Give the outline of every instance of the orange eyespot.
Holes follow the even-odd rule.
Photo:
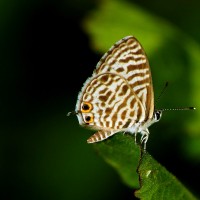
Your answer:
[[[85,117],[85,121],[87,124],[92,123],[94,119],[93,116],[88,116],[90,115],[86,116]]]
[[[81,107],[81,111],[84,113],[87,113],[91,111],[93,107],[92,108],[92,104],[87,102],[83,102]]]

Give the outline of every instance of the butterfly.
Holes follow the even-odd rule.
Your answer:
[[[119,132],[128,132],[135,135],[135,142],[137,133],[141,133],[141,143],[144,143],[144,149],[146,149],[146,144],[149,137],[149,132],[148,127],[154,123],[159,121],[162,115],[162,109],[156,110],[154,106],[154,93],[151,72],[148,60],[144,50],[138,40],[132,36],[127,36],[114,44],[103,56],[98,63],[91,77],[86,80],[78,96],[75,111],[80,125],[98,131],[90,137],[87,141],[89,143],[99,142]]]

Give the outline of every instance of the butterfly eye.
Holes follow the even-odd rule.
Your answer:
[[[88,124],[93,122],[93,116],[85,116],[85,122]]]
[[[156,121],[159,121],[162,115],[162,112],[159,110],[158,110],[154,113],[154,117]]]
[[[81,111],[86,113],[91,111],[93,107],[92,108],[92,104],[87,102],[83,102],[82,104]]]

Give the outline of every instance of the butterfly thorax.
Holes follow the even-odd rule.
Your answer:
[[[135,125],[131,127],[128,127],[126,130],[127,132],[134,133],[140,132],[141,133],[148,130],[148,126],[149,127],[153,124],[157,122],[161,119],[162,113],[162,111],[160,110],[155,110],[151,119],[150,117],[147,121],[135,123]]]

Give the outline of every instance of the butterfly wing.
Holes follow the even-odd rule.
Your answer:
[[[154,95],[152,81],[151,73],[149,63],[146,55],[142,47],[138,41],[132,36],[127,36],[119,41],[110,48],[108,52],[104,54],[104,55],[98,63],[96,69],[93,74],[93,76],[104,73],[108,72],[117,74],[125,78],[125,79],[139,99],[144,107],[145,113],[140,113],[146,115],[143,117],[145,121],[152,118],[154,110]]]
[[[76,109],[77,114],[80,125],[85,126],[89,128],[94,129],[99,131],[90,138],[87,142],[95,142],[103,140],[117,132],[121,131],[133,126],[135,123],[143,121],[142,115],[145,111],[140,101],[134,93],[132,89],[124,78],[119,75],[111,73],[104,73],[91,78],[87,81],[82,90],[79,96]]]

